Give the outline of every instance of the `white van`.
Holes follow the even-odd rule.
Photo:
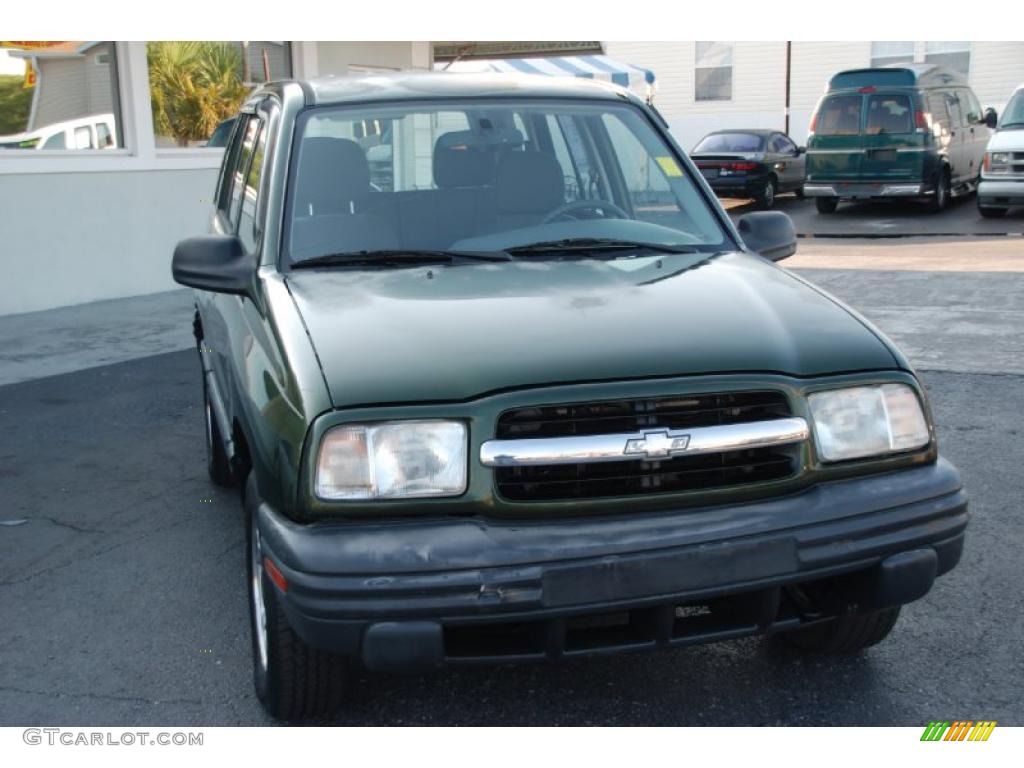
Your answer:
[[[993,218],[1002,216],[1013,206],[1024,206],[1024,83],[1015,90],[999,121],[996,132],[989,140],[984,158],[981,180],[977,196],[978,209],[982,216]]]
[[[55,123],[21,134],[3,137],[0,147],[46,150],[64,150],[117,149],[118,143],[113,113],[104,113]]]

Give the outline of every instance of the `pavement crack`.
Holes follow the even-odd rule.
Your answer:
[[[18,579],[0,580],[0,587],[13,586],[23,584],[44,575],[50,574],[80,563],[100,557],[125,546],[138,543],[147,539],[156,534],[162,533],[185,524],[194,524],[193,520],[186,518],[161,527],[149,529],[141,535],[131,537],[107,547],[98,550],[88,555],[48,567]]]
[[[154,699],[136,696],[122,696],[113,694],[81,693],[62,691],[46,691],[20,688],[15,686],[0,686],[0,691],[5,691],[30,695],[37,695],[52,698],[76,698],[101,701],[112,701],[148,704],[152,705],[165,704],[184,704],[201,705],[203,701],[199,699],[177,698],[168,698]]]
[[[38,516],[30,519],[44,520],[56,526],[65,528],[82,533],[107,533],[104,530],[86,527],[67,522],[48,516]]]

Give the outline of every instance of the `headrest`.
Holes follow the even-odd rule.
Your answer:
[[[494,156],[492,151],[480,141],[478,137],[470,131],[458,131],[442,134],[435,143],[433,158],[433,173],[435,184],[440,188],[481,186],[492,182],[494,171]]]
[[[550,211],[565,202],[564,176],[561,166],[553,156],[539,151],[516,151],[503,153],[499,160],[495,180],[498,212],[507,213],[536,213]]]
[[[370,171],[365,152],[357,143],[348,139],[328,137],[309,137],[302,141],[299,160],[297,200],[300,215],[308,215],[310,204],[315,214],[344,213],[350,211],[350,202],[370,192]]]

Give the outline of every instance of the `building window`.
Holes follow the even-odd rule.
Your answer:
[[[291,77],[290,45],[286,42],[264,41],[162,41],[146,43],[154,128],[157,148],[179,147],[222,146],[233,120],[248,94],[261,83]],[[215,135],[219,141],[209,142]]]
[[[64,41],[60,42],[31,42],[4,43],[0,51],[0,149],[53,150],[97,150],[123,147],[118,96],[115,47],[113,42]]]
[[[970,43],[965,41],[944,41],[940,42],[925,42],[925,62],[943,66],[966,75],[969,75],[970,55]]]
[[[886,41],[882,42],[871,42],[871,66],[876,67],[892,65],[913,63],[915,58],[915,43],[911,41]]]
[[[706,101],[731,100],[732,96],[733,43],[729,42],[697,42],[695,61],[695,101]]]

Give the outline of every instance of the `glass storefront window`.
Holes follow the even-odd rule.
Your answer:
[[[261,83],[291,77],[290,45],[286,42],[274,41],[155,41],[146,44],[154,128],[157,148],[224,146],[239,108],[249,93]]]
[[[124,147],[118,96],[115,44],[110,41],[25,41],[0,43],[0,150],[73,150],[82,151],[115,149]]]

